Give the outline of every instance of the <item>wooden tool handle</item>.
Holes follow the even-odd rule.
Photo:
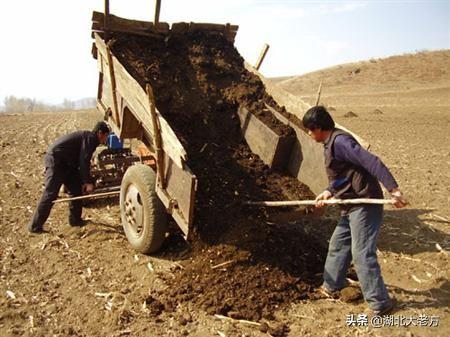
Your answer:
[[[395,202],[391,199],[377,199],[362,198],[358,199],[334,199],[322,200],[324,204],[332,205],[361,204],[392,204]],[[244,202],[245,205],[254,206],[261,206],[276,207],[289,206],[312,205],[316,205],[317,202],[314,200],[295,200],[291,201],[250,201]]]
[[[111,191],[113,192],[108,192],[92,194],[85,195],[81,196],[66,198],[61,198],[54,201],[52,202],[54,203],[67,202],[77,200],[89,199],[96,198],[100,198],[115,195],[120,194],[120,191]]]

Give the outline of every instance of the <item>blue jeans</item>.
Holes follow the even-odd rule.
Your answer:
[[[342,289],[346,283],[346,274],[353,257],[353,260],[364,298],[372,310],[380,310],[386,308],[390,303],[390,299],[382,277],[380,267],[377,260],[376,249],[376,242],[383,216],[383,205],[365,205],[351,210],[347,215],[342,216],[330,240],[328,253],[324,269],[324,287],[331,291]]]

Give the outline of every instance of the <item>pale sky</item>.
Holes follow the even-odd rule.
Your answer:
[[[450,49],[450,1],[425,0],[421,1],[350,1],[240,0],[162,0],[160,21],[172,23],[182,21],[225,23],[239,24],[239,29],[235,44],[243,57],[253,64],[265,42],[271,47],[261,68],[262,73],[268,77],[300,74],[339,64],[424,50]],[[104,0],[1,0],[0,8],[0,105],[6,95],[35,98],[52,103],[60,103],[64,98],[73,99],[96,96],[98,74],[95,61],[90,54],[92,41],[90,36],[91,14],[93,10],[103,11]],[[152,21],[154,13],[154,0],[110,0],[111,13],[124,17]]]

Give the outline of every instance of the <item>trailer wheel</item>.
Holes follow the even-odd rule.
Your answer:
[[[140,164],[129,167],[125,173],[121,184],[120,197],[120,207],[122,224],[127,238],[133,248],[142,253],[147,254],[156,252],[161,246],[164,240],[167,226],[167,215],[164,206],[159,199],[155,191],[156,179],[156,174],[150,167]]]

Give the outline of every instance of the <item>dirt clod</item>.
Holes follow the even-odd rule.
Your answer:
[[[355,113],[351,111],[349,111],[342,116],[348,118],[358,117],[359,116]]]
[[[268,332],[271,336],[278,337],[282,337],[286,336],[289,332],[290,331],[288,326],[286,324],[282,323],[277,323],[269,327]]]
[[[353,302],[362,299],[362,293],[359,287],[350,286],[342,289],[339,294],[339,299],[340,299],[345,302]]]
[[[150,296],[145,299],[145,305],[149,312],[149,315],[153,317],[156,316],[160,315],[165,309],[164,305],[157,299],[151,296]]]
[[[379,109],[377,108],[378,109],[374,109],[372,112],[372,114],[376,115],[380,115],[384,113]]]

